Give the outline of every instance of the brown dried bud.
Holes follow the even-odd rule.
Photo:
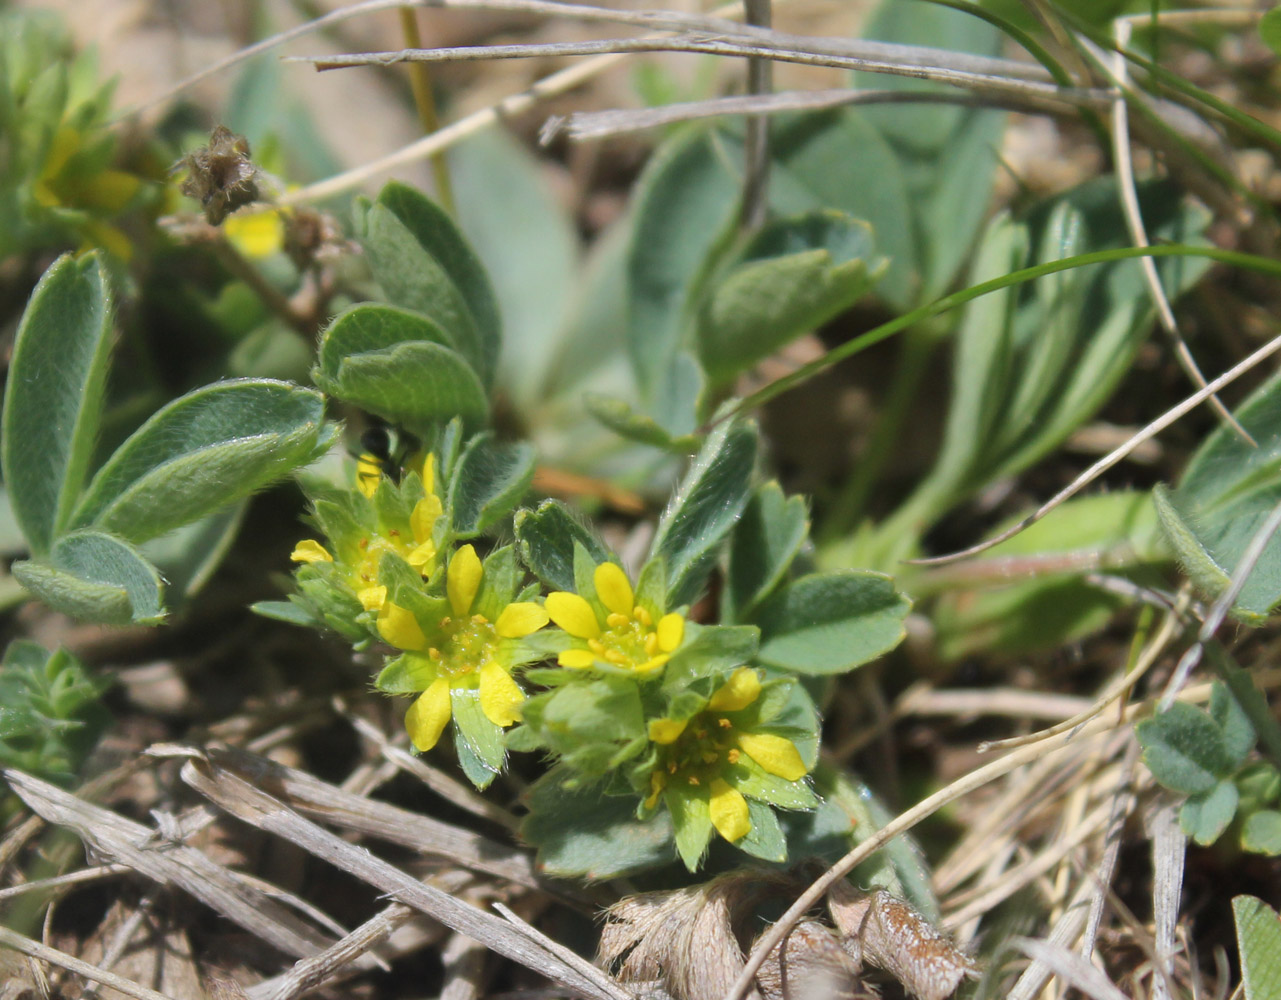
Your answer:
[[[977,976],[979,970],[974,962],[907,902],[880,889],[868,896],[841,879],[828,890],[829,911],[842,936],[842,943],[855,960],[867,962],[889,972],[912,994],[920,1000],[944,1000],[954,992],[964,978]]]
[[[203,205],[206,220],[212,225],[218,225],[234,210],[259,199],[257,179],[258,169],[251,161],[248,141],[219,124],[212,130],[209,145],[197,149],[175,165],[175,169],[187,168],[187,176],[180,189],[183,194],[196,199]]]

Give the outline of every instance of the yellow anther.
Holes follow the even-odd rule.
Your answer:
[[[588,647],[597,657],[605,657],[605,647],[598,639],[588,639],[587,641]]]
[[[400,534],[399,530],[394,528],[389,530],[388,534],[394,538],[399,538]]]
[[[731,748],[727,753],[727,758],[730,764],[736,764],[740,758],[741,752],[736,748]]]
[[[362,551],[367,549],[369,545],[369,541],[368,538],[361,538],[358,544],[358,548],[362,550]]]
[[[629,662],[628,657],[620,651],[611,649],[605,651],[603,658],[608,662],[620,666],[626,666]]]
[[[647,657],[651,657],[656,653],[658,645],[656,634],[651,632],[645,636],[643,644]]]
[[[641,624],[646,627],[652,626],[653,622],[652,617],[644,607],[637,605],[633,611],[632,617]]]
[[[675,774],[678,768],[676,762],[669,762],[667,768],[669,774]]]
[[[706,764],[713,764],[718,758],[718,754],[711,751],[704,751],[702,755],[703,762]]]
[[[698,786],[700,783],[696,775],[690,775],[688,778],[688,784],[694,786]]]
[[[607,627],[614,629],[619,629],[624,627],[629,624],[630,620],[627,616],[616,612],[612,612],[607,615],[606,622]]]
[[[478,613],[471,616],[471,621],[475,624],[479,625],[482,624],[486,624],[488,620],[481,614]]]
[[[729,719],[722,717],[717,719],[717,725],[722,728],[730,728],[732,724]]]
[[[439,661],[443,658],[441,653],[437,648],[431,647],[428,650],[429,658],[435,661]]]

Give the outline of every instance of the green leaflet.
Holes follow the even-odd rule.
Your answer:
[[[13,512],[35,554],[48,553],[56,534],[67,525],[83,483],[98,430],[111,343],[112,307],[107,277],[97,253],[77,259],[64,255],[47,271],[34,291],[19,327],[7,379],[0,439],[0,458]]]

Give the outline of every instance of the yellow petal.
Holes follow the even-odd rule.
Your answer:
[[[479,680],[479,700],[481,708],[486,717],[496,725],[504,728],[514,724],[521,719],[519,708],[525,699],[525,695],[506,670],[490,660],[481,668]]]
[[[750,815],[746,799],[722,779],[714,779],[710,786],[709,812],[713,825],[725,840],[734,842],[744,837],[751,829]]]
[[[381,608],[377,623],[378,631],[387,642],[402,650],[421,651],[427,648],[426,638],[417,620],[410,611],[391,602],[386,602]]]
[[[431,540],[434,525],[443,512],[441,500],[433,492],[418,501],[411,513],[410,522],[411,529],[415,542],[424,543]]]
[[[380,610],[386,602],[387,588],[380,585],[370,587],[360,590],[357,594],[358,599],[366,611],[373,611]]]
[[[434,495],[435,461],[434,453],[429,452],[424,458],[421,477],[425,492],[430,496]]]
[[[75,201],[78,207],[94,208],[110,212],[119,212],[133,199],[141,185],[140,178],[132,174],[116,170],[106,170],[89,177],[77,185]]]
[[[584,598],[577,594],[566,592],[553,592],[546,597],[545,606],[551,620],[566,632],[578,638],[591,639],[599,637],[601,630],[594,610]]]
[[[433,682],[427,690],[414,701],[405,717],[406,728],[415,747],[424,752],[431,749],[438,741],[451,716],[450,690],[448,680],[442,677]]]
[[[680,645],[684,636],[685,621],[682,615],[673,612],[665,615],[659,620],[656,631],[659,647],[663,651],[669,653],[675,651]]]
[[[796,747],[791,741],[777,735],[741,733],[738,737],[738,746],[767,772],[790,781],[797,781],[807,773],[807,769]]]
[[[531,602],[520,602],[507,605],[500,614],[495,624],[495,631],[501,638],[519,638],[529,635],[546,625],[550,619],[547,612],[541,605]]]
[[[357,459],[356,482],[357,488],[366,498],[372,498],[376,490],[382,475],[382,466],[372,455],[364,454]]]
[[[644,800],[644,808],[651,809],[657,805],[658,798],[665,787],[667,782],[667,776],[662,770],[656,770],[651,773],[651,794]]]
[[[670,744],[676,741],[687,727],[688,721],[680,721],[664,718],[650,720],[648,727],[648,734],[651,741],[660,744]]]
[[[227,218],[223,225],[224,234],[236,249],[246,256],[252,258],[265,258],[283,249],[285,231],[284,222],[278,209],[259,212],[235,214]]]
[[[595,665],[596,659],[594,655],[590,650],[579,648],[571,648],[558,653],[558,664],[563,667],[577,669],[589,669]]]
[[[317,541],[309,539],[299,541],[291,555],[291,561],[304,563],[333,562],[333,556]]]
[[[480,584],[483,572],[482,565],[472,545],[468,544],[459,548],[450,559],[447,574],[447,592],[451,608],[455,616],[464,617],[469,613]]]
[[[751,668],[741,667],[734,672],[726,683],[714,693],[708,703],[708,708],[714,711],[738,711],[754,702],[759,696],[761,689],[761,683],[757,672]]]
[[[615,563],[607,562],[597,566],[594,573],[594,582],[599,599],[611,612],[630,617],[633,609],[634,594],[631,586],[623,570]]]
[[[642,663],[633,665],[634,672],[639,675],[645,675],[662,667],[667,663],[670,658],[669,654],[664,653],[656,656]]]
[[[436,551],[434,543],[428,539],[409,552],[406,560],[410,566],[417,570],[424,576],[429,576],[434,566]]]

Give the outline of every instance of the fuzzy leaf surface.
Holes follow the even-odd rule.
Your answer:
[[[55,262],[37,284],[20,323],[7,376],[0,444],[3,475],[14,515],[34,553],[47,554],[57,533],[67,524],[84,481],[99,424],[111,342],[112,306],[108,280],[97,253],[77,259],[67,255]]]

